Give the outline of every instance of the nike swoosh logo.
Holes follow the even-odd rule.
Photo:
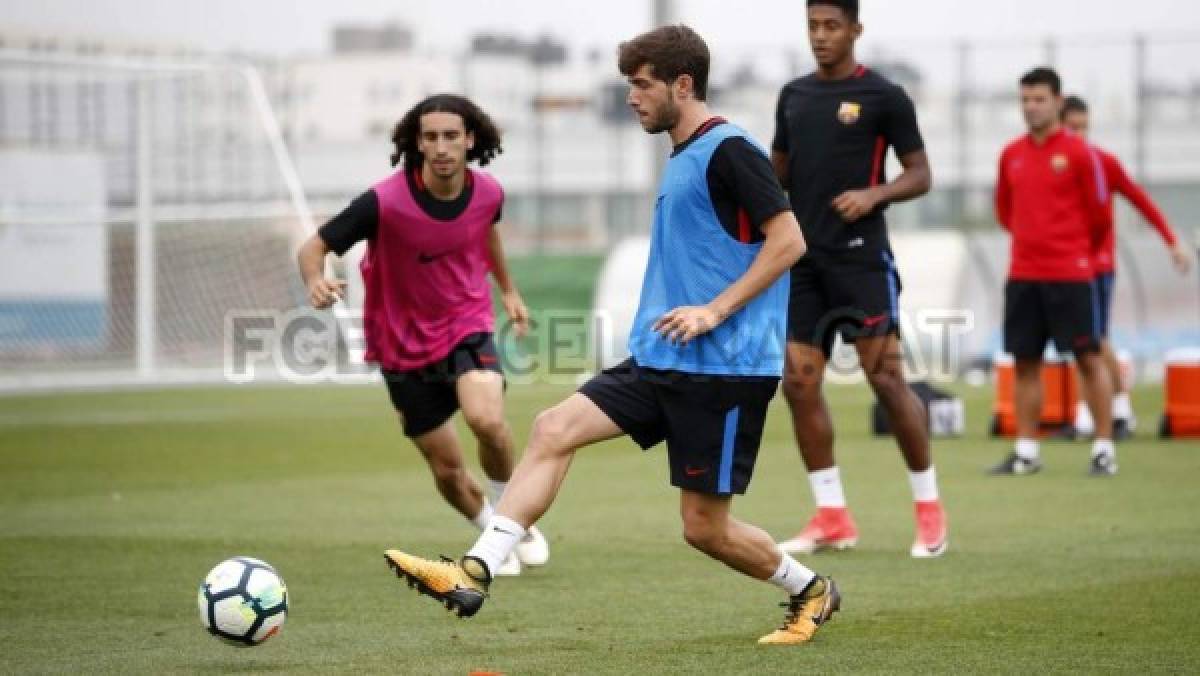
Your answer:
[[[493,526],[494,531],[509,535],[517,535],[514,533],[498,527],[497,526]]]
[[[888,318],[888,314],[882,314],[877,316],[865,318],[862,323],[864,327],[869,328],[877,325],[881,323]]]
[[[432,262],[446,255],[451,252],[444,252],[432,255],[421,252],[418,256],[418,261],[423,264],[427,264]]]
[[[698,469],[690,467],[685,467],[685,474],[690,477],[694,477],[699,476],[706,474],[709,470],[709,468],[702,468]]]
[[[926,546],[927,551],[934,552],[940,551],[944,547],[946,543],[946,539],[944,539],[933,546]]]

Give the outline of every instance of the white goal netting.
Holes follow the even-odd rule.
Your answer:
[[[0,52],[0,229],[0,389],[212,380],[221,378],[225,316],[232,310],[284,311],[303,300],[292,254],[300,239],[312,230],[312,220],[259,71],[241,64],[114,60]]]

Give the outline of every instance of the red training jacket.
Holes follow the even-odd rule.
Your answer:
[[[1001,154],[995,196],[996,217],[1012,236],[1009,279],[1031,281],[1089,281],[1093,276],[1092,255],[1101,242],[1109,220],[1106,204],[1103,170],[1098,159],[1083,139],[1060,128],[1039,144],[1028,134],[1010,143]]]
[[[1101,164],[1106,182],[1106,209],[1107,215],[1103,237],[1093,256],[1093,267],[1096,274],[1105,274],[1114,272],[1116,263],[1115,244],[1115,220],[1113,212],[1115,194],[1123,195],[1155,229],[1169,246],[1174,247],[1177,241],[1176,236],[1163,214],[1144,190],[1130,178],[1117,158],[1113,155],[1095,146],[1091,146],[1092,151],[1098,158]]]

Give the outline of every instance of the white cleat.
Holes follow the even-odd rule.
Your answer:
[[[519,576],[522,571],[522,564],[518,557],[515,553],[510,553],[498,569],[494,574],[496,576]]]
[[[547,541],[543,535],[534,525],[528,529],[526,536],[518,542],[515,552],[520,564],[528,566],[541,566],[547,563],[549,556],[549,550]]]
[[[940,544],[931,546],[918,542],[913,544],[910,550],[910,554],[912,558],[918,559],[937,558],[944,554],[948,548],[948,540],[943,540]]]

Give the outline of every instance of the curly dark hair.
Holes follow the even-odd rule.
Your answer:
[[[391,156],[391,165],[396,166],[403,158],[405,169],[413,169],[421,166],[424,158],[418,147],[421,117],[427,113],[441,112],[457,114],[462,118],[466,132],[474,135],[474,146],[467,152],[467,161],[478,161],[480,166],[485,166],[497,155],[503,152],[501,144],[501,133],[487,114],[469,99],[454,94],[437,94],[424,99],[405,114],[395,127],[392,136],[394,151]]]

